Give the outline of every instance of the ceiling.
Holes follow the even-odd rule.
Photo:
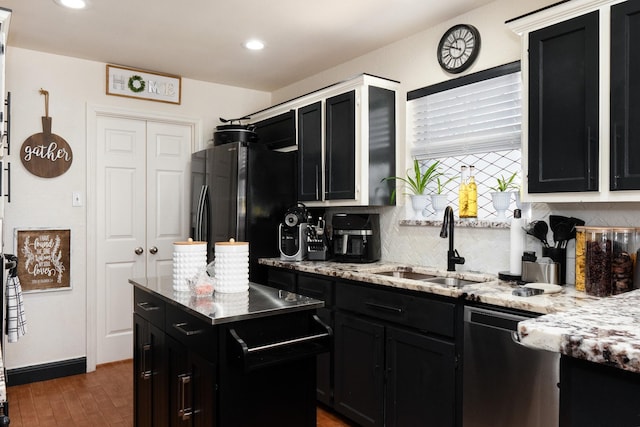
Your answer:
[[[493,0],[324,0],[312,2],[307,0],[185,0],[177,2],[165,0],[91,0],[86,10],[67,10],[50,0],[1,0],[0,6],[13,10],[8,45],[28,49],[177,75],[187,78],[266,91],[273,91],[453,18]],[[242,45],[249,38],[259,38],[267,44],[263,51],[249,51]]]

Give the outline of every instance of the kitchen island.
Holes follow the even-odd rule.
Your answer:
[[[171,277],[128,280],[134,286],[134,413],[136,426],[192,425],[197,426],[247,426],[280,425],[315,426],[315,356],[327,350],[332,331],[315,316],[316,310],[324,305],[322,301],[269,287],[251,283],[247,292],[210,295],[196,298],[189,293],[174,292]],[[281,411],[283,403],[287,405],[287,411]]]

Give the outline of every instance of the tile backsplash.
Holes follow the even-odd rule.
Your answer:
[[[405,207],[335,208],[327,210],[326,218],[329,223],[334,212],[376,212],[380,214],[381,227],[382,257],[384,261],[430,266],[446,269],[446,252],[448,248],[448,240],[439,237],[440,226],[400,226],[399,221],[413,216],[410,206]],[[458,227],[455,230],[455,247],[466,260],[465,264],[456,266],[457,271],[476,271],[495,274],[509,269],[509,255],[510,233],[509,229]],[[527,220],[548,220],[549,214],[555,214],[583,219],[588,226],[613,226],[640,227],[640,203],[630,202],[628,203],[556,203],[552,204],[536,203],[523,210],[529,212]],[[567,244],[567,283],[573,283],[575,276],[575,239]],[[535,251],[537,256],[541,256],[542,246],[538,241],[527,235],[525,249]],[[548,240],[552,240],[552,234],[549,230]]]

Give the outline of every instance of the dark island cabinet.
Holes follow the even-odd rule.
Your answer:
[[[640,86],[640,0],[631,0],[611,7],[611,132],[610,187],[611,191],[620,190],[640,190],[640,121]]]
[[[135,312],[133,316],[134,332],[134,370],[135,374],[134,389],[135,418],[134,425],[138,427],[165,427],[169,425],[169,412],[166,404],[167,388],[166,349],[164,332],[147,320]]]
[[[136,290],[134,294],[134,303],[135,307],[133,316],[134,338],[134,425],[138,427],[164,427],[169,425],[169,414],[167,406],[167,389],[168,373],[166,359],[167,352],[164,332],[165,310],[165,303],[158,298]]]
[[[597,11],[529,33],[529,112],[528,159],[528,193],[544,193],[598,191],[599,167],[599,18]]]
[[[562,356],[560,360],[560,427],[608,426],[613,427],[636,427],[640,425],[640,407],[637,400],[640,395],[640,374],[626,371],[621,369],[566,356]]]

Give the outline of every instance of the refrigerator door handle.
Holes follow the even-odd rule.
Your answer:
[[[196,226],[194,238],[197,241],[204,241],[203,219],[208,191],[208,185],[202,185],[201,187],[196,215]]]

